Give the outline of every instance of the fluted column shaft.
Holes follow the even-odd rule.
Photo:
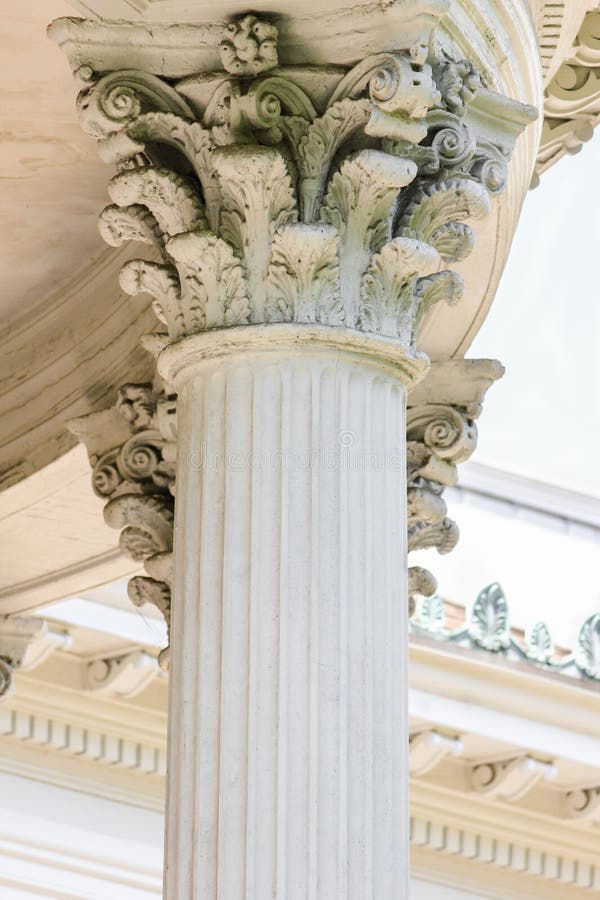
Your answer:
[[[176,380],[179,395],[179,435],[175,539],[175,577],[171,641],[169,783],[165,893],[167,900],[399,900],[407,899],[407,601],[406,566],[405,389],[400,369],[365,354],[318,346],[296,350],[277,346],[181,365]],[[176,359],[176,344],[166,352]]]

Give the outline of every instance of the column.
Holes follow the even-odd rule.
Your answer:
[[[77,104],[82,126],[99,140],[102,158],[116,166],[99,226],[110,245],[134,239],[148,251],[122,268],[119,285],[128,295],[151,294],[159,325],[145,343],[157,356],[157,384],[125,386],[101,436],[89,440],[89,421],[73,426],[90,447],[96,492],[106,499],[105,519],[121,531],[121,546],[147,568],[129,587],[133,602],[154,601],[170,618],[170,705],[165,900],[408,900],[407,541],[414,523],[407,513],[406,396],[430,368],[418,344],[419,328],[437,304],[458,305],[464,281],[454,266],[470,255],[476,243],[472,223],[487,216],[507,180],[510,150],[532,111],[484,88],[474,65],[432,38],[445,4],[418,3],[364,8],[343,41],[325,32],[314,61],[298,63],[304,24],[243,14],[223,24],[165,26],[59,20],[51,34],[66,50],[83,88]],[[416,422],[410,440],[431,451]],[[497,143],[490,122],[507,125]],[[136,49],[118,66],[124,44]]]
[[[334,337],[316,329],[301,347],[292,331],[276,332],[255,349],[253,328],[236,331],[237,346],[222,354],[219,335],[191,338],[164,351],[160,367],[173,377],[179,396],[179,458],[176,496],[174,605],[171,625],[169,792],[165,896],[176,898],[387,898],[407,896],[407,625],[406,530],[401,511],[406,498],[405,403],[406,368],[383,359],[375,342],[354,349],[343,332]]]

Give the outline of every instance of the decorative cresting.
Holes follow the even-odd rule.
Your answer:
[[[92,467],[92,483],[95,493],[105,501],[104,518],[108,525],[121,531],[119,543],[121,550],[132,559],[143,564],[147,574],[131,578],[128,587],[129,597],[136,606],[150,602],[157,606],[169,625],[172,572],[173,522],[176,440],[176,398],[148,384],[126,384],[120,389],[117,402],[111,410],[70,421],[69,427],[87,447]],[[159,657],[160,664],[166,668],[168,664],[168,650],[164,650]]]
[[[82,127],[99,140],[101,156],[120,170],[110,183],[111,204],[100,215],[101,234],[113,246],[132,240],[149,244],[152,257],[132,260],[121,269],[120,284],[128,294],[150,293],[171,341],[209,329],[275,322],[336,326],[395,339],[413,357],[418,326],[433,304],[459,302],[463,289],[461,277],[448,266],[470,254],[475,239],[470,223],[490,211],[490,197],[505,187],[510,149],[477,134],[467,121],[469,107],[480,92],[495,101],[471,64],[440,49],[428,50],[429,37],[400,52],[375,53],[352,67],[279,66],[276,27],[273,23],[248,15],[226,24],[218,44],[222,70],[170,80],[147,71],[128,69],[100,75],[86,64],[76,71],[86,84],[77,101]],[[65,20],[56,22],[50,34],[64,40]]]
[[[527,634],[525,642],[516,639],[511,631],[508,602],[501,586],[497,583],[492,583],[483,589],[475,600],[466,624],[458,629],[447,630],[445,626],[446,617],[444,600],[437,594],[421,599],[416,614],[411,623],[412,633],[424,635],[461,646],[488,651],[513,661],[523,661],[553,672],[584,680],[600,681],[600,614],[593,615],[584,622],[579,632],[577,648],[569,653],[561,652],[557,653],[548,627],[542,622],[537,623]]]
[[[455,546],[459,537],[458,525],[447,515],[447,505],[443,495],[445,487],[456,484],[458,477],[458,464],[467,460],[476,448],[477,438],[476,418],[480,415],[484,395],[489,386],[503,374],[503,367],[494,360],[464,360],[434,365],[426,379],[409,393],[407,414],[408,552],[432,547],[442,554],[450,552]],[[411,609],[413,614],[417,595],[432,597],[437,589],[437,582],[429,571],[419,566],[409,568],[409,590]]]
[[[15,671],[32,669],[42,664],[55,649],[61,648],[65,649],[70,646],[70,636],[65,633],[52,631],[44,620],[36,618],[20,617],[0,617],[0,701],[7,696],[13,685],[13,675]]]

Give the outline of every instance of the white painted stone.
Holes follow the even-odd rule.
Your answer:
[[[407,898],[407,618],[404,417],[406,379],[400,368],[340,346],[336,352],[315,342],[300,350],[276,343],[203,361],[196,347],[208,344],[205,335],[169,347],[159,362],[164,374],[174,375],[179,395],[179,465],[177,477],[175,574],[170,667],[170,760],[165,897],[209,900],[277,896],[284,898]],[[221,337],[211,338],[216,351]]]

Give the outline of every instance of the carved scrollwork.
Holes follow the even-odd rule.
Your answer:
[[[109,73],[81,92],[77,100],[77,109],[83,130],[100,140],[123,128],[141,114],[151,110],[175,113],[186,118],[194,119],[192,111],[180,94],[162,79],[153,75],[135,70],[124,70],[116,72]]]
[[[425,407],[414,408],[409,411],[407,425],[407,437],[411,440],[420,441],[441,459],[453,463],[460,463],[469,458],[474,451],[477,443],[477,428],[475,422],[460,410],[452,406],[431,404]]]

